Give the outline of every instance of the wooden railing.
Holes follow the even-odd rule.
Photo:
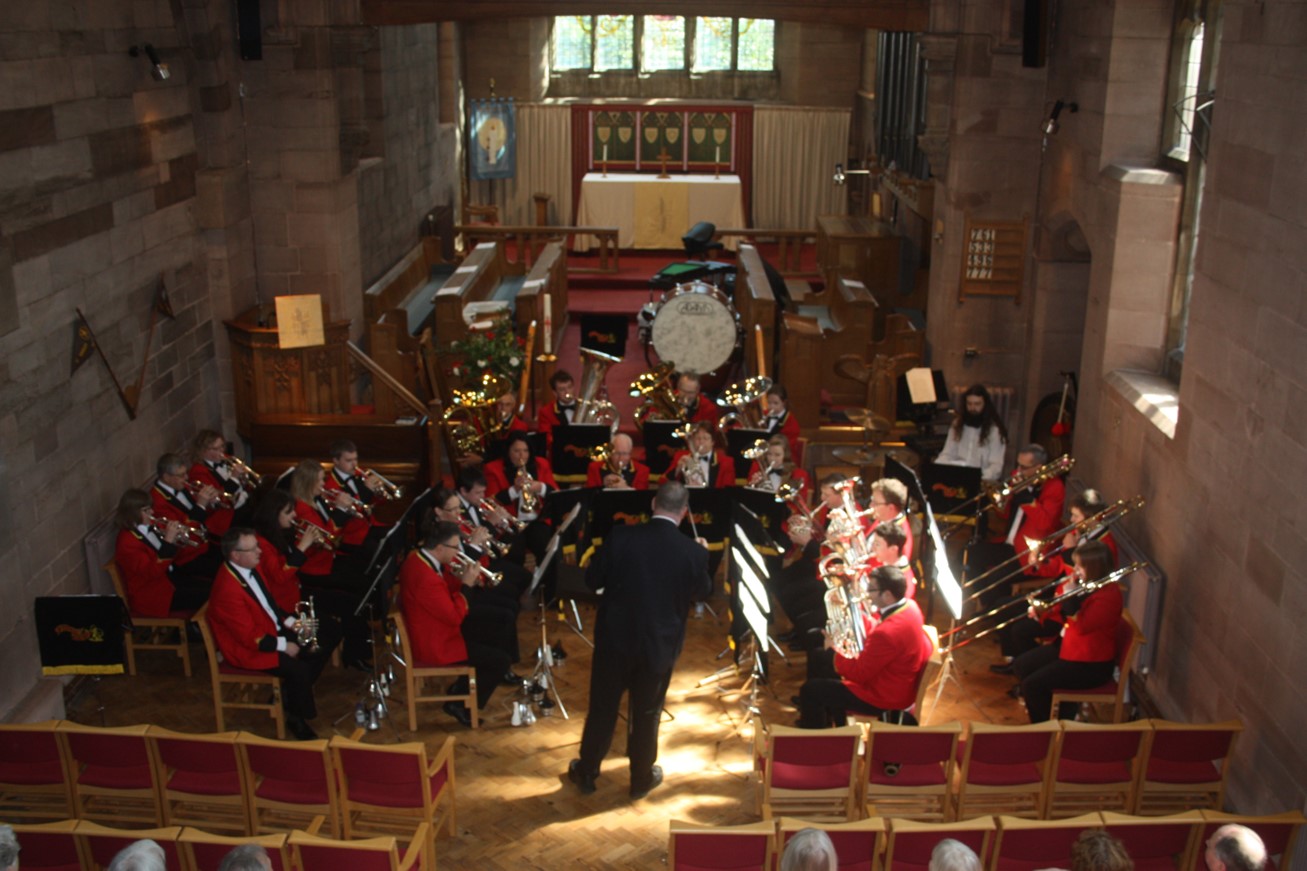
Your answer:
[[[553,241],[567,242],[570,237],[584,234],[594,238],[598,262],[592,266],[579,266],[575,260],[569,266],[570,271],[576,273],[616,273],[619,268],[618,227],[510,225],[456,225],[455,232],[463,236],[466,248],[472,248],[480,242],[491,241],[499,242],[508,263],[522,265],[524,270],[529,269],[547,243]]]
[[[776,268],[784,277],[807,278],[818,278],[823,277],[817,269],[806,269],[802,262],[805,246],[815,246],[817,238],[817,230],[789,230],[760,228],[754,229],[718,228],[713,237],[719,239],[733,237],[742,242],[746,242],[757,246],[761,244],[776,244],[778,249]]]

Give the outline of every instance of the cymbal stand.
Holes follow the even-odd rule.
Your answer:
[[[536,651],[537,662],[533,672],[529,692],[533,699],[538,696],[536,703],[541,709],[542,715],[547,715],[548,710],[556,705],[564,719],[571,719],[557,689],[554,674],[554,657],[548,635],[547,603],[544,591],[540,590],[540,644]]]

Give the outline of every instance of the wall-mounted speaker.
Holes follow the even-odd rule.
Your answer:
[[[260,10],[260,0],[236,0],[237,31],[240,55],[243,60],[262,60],[262,28]]]
[[[1022,66],[1027,67],[1045,67],[1047,58],[1048,18],[1049,0],[1024,0],[1024,11],[1022,23]]]

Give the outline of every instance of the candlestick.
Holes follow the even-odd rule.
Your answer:
[[[602,156],[602,160],[606,163],[608,159],[608,148],[607,143],[603,144]]]
[[[545,355],[549,355],[552,351],[552,321],[551,294],[545,293],[543,296],[543,324],[544,328],[543,349]]]
[[[720,164],[720,146],[716,146],[715,163]]]

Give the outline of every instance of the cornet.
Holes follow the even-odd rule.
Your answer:
[[[303,518],[295,517],[292,521],[292,526],[298,535],[308,533],[314,537],[314,545],[333,552],[337,547],[341,537],[340,533],[333,534]]]
[[[177,520],[181,528],[174,543],[180,547],[197,547],[206,543],[207,536],[206,529]],[[150,529],[162,538],[166,533],[170,520],[163,517],[155,516],[150,519],[148,523]]]
[[[518,532],[522,531],[529,523],[514,517],[491,498],[487,497],[482,499],[477,508],[486,520],[490,520],[501,528],[510,528]]]
[[[479,586],[498,586],[503,580],[502,573],[493,572],[485,567],[479,562],[460,551],[455,556],[452,563],[455,569],[461,573],[466,570],[468,566],[475,566],[478,573]]]
[[[339,490],[324,491],[324,498],[329,494],[330,500],[334,504],[335,498],[339,495],[344,495],[348,501],[347,505],[342,509],[357,519],[364,520],[369,520],[371,516],[371,506],[348,491],[340,488]]]
[[[227,454],[223,454],[222,459],[236,474],[252,487],[257,488],[262,483],[262,476],[253,470],[249,465],[239,458],[233,455]]]
[[[535,480],[524,465],[516,468],[516,481],[520,494],[520,509],[522,513],[534,515],[538,515],[541,505],[541,497],[534,489]]]
[[[218,487],[213,487],[218,493],[217,499],[210,508],[215,509],[230,509],[235,507],[235,500],[233,496]],[[193,498],[198,500],[199,495],[206,486],[211,486],[198,479],[192,478],[187,480],[185,487],[186,492]]]
[[[403,492],[402,488],[387,479],[374,470],[360,470],[356,473],[366,482],[370,478],[379,484],[377,490],[379,498],[388,501],[394,501],[402,498]]]
[[[296,624],[294,628],[297,642],[307,653],[316,651],[318,644],[317,634],[320,622],[316,616],[314,600],[311,596],[310,600],[297,602],[295,609]]]

